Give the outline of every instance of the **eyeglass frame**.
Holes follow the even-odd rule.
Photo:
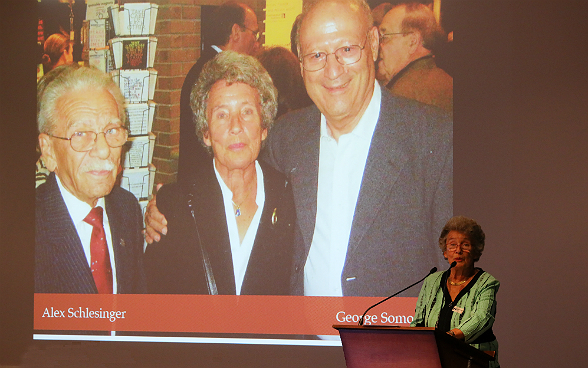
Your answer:
[[[389,41],[383,41],[387,38],[385,37],[396,35],[406,35],[414,33],[415,32],[412,31],[408,32],[398,32],[384,33],[380,33],[379,31],[379,43],[382,44],[383,44]]]
[[[312,52],[307,54],[300,57],[299,60],[303,69],[309,72],[313,72],[322,70],[326,67],[329,55],[335,55],[336,61],[341,65],[352,65],[360,61],[362,57],[362,53],[367,45],[367,40],[369,35],[369,31],[364,38],[363,46],[357,45],[346,45],[336,49],[333,53],[325,53],[323,66],[321,68],[314,70],[310,70],[304,66],[304,58],[311,55],[318,53],[316,52]],[[342,63],[337,55],[338,51],[345,48],[349,48],[351,47],[359,47],[359,58],[355,61],[351,63]],[[319,54],[324,52],[318,52]]]
[[[106,137],[106,132],[84,131],[77,131],[73,132],[69,138],[65,137],[61,137],[46,133],[49,137],[70,141],[70,146],[74,151],[79,152],[86,152],[90,151],[94,148],[99,134],[104,134],[106,142],[110,148],[116,148],[124,146],[128,141],[128,137],[129,129],[124,126],[119,126],[117,127],[109,128],[105,130],[118,129],[123,129],[126,135],[124,142],[120,145],[116,146],[112,146],[108,141]],[[90,133],[94,134],[95,138],[93,139],[93,143],[88,149],[84,150],[78,150],[74,148],[72,142],[74,135],[78,134],[81,133]]]
[[[254,36],[256,41],[258,41],[260,37],[260,31],[259,29],[256,31],[249,28],[244,25],[240,25],[240,27],[246,29],[244,30],[249,30],[253,35]]]
[[[471,243],[469,244],[457,244],[453,245],[449,244],[446,244],[446,248],[447,250],[452,252],[456,251],[458,246],[459,246],[462,252],[472,252],[470,251],[474,248],[473,247]],[[468,246],[467,247],[467,248],[464,247]]]

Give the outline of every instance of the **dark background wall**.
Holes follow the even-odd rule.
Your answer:
[[[479,264],[501,281],[495,332],[499,339],[501,363],[505,367],[526,367],[545,366],[584,367],[583,352],[586,340],[588,289],[584,268],[588,259],[588,70],[588,34],[585,23],[588,7],[586,1],[463,1],[455,31],[457,49],[455,85],[455,213],[475,217],[487,233],[487,248]],[[35,91],[33,52],[36,26],[33,1],[2,1],[2,51],[0,81],[0,235],[0,364],[9,362],[30,339],[32,303],[33,198]],[[61,343],[35,342],[26,355],[23,366],[91,367],[112,366],[139,367],[177,366],[217,367],[342,367],[344,363],[341,348],[275,346],[111,343]]]

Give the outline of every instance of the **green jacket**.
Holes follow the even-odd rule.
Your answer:
[[[465,335],[465,342],[483,351],[496,351],[496,359],[498,355],[498,344],[496,340],[476,344],[472,342],[492,327],[495,319],[496,309],[496,296],[500,283],[493,276],[480,269],[481,274],[470,290],[459,299],[455,307],[463,309],[462,314],[454,312],[451,321],[451,329],[456,328],[460,329]],[[435,327],[444,301],[444,295],[441,285],[443,274],[448,271],[433,273],[426,278],[420,291],[416,307],[414,319],[410,326]],[[490,368],[499,367],[498,361],[490,362]]]

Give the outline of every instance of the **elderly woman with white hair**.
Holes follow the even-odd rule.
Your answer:
[[[426,278],[419,295],[416,307],[415,317],[410,326],[434,327],[483,351],[491,351],[497,359],[498,344],[492,329],[496,312],[496,297],[499,287],[499,282],[491,275],[480,268],[473,266],[480,258],[485,247],[485,235],[480,225],[474,220],[461,216],[457,216],[450,219],[444,227],[439,238],[439,246],[449,264],[456,264],[448,270],[435,273]],[[500,367],[496,358],[489,366],[493,368]]]
[[[226,50],[206,64],[191,93],[191,103],[198,137],[211,153],[212,159],[197,170],[196,180],[189,185],[178,183],[163,186],[157,193],[157,207],[167,220],[167,233],[163,235],[160,242],[149,245],[146,250],[146,266],[149,292],[170,294],[283,295],[290,293],[290,276],[295,213],[291,188],[283,175],[256,159],[277,112],[277,93],[269,75],[255,58]]]

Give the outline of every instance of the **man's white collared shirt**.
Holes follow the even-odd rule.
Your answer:
[[[381,93],[379,84],[375,83],[372,99],[358,124],[352,132],[340,136],[338,142],[333,138],[324,117],[321,113],[321,126],[316,219],[314,234],[304,270],[304,295],[313,296],[343,296],[341,277],[345,262],[354,214],[371,142],[380,113]]]
[[[216,177],[222,192],[226,218],[229,235],[236,290],[236,295],[240,295],[243,282],[259,225],[265,201],[265,194],[263,178],[263,173],[257,161],[255,161],[255,165],[257,178],[257,188],[256,199],[257,209],[244,238],[242,244],[240,240],[232,198],[233,194],[225,183],[214,165],[214,158],[213,164]]]
[[[92,208],[89,204],[80,200],[67,190],[63,185],[56,174],[56,180],[62,197],[65,203],[70,216],[73,222],[82,245],[85,256],[89,267],[91,267],[91,252],[90,245],[93,226],[84,221],[85,217],[89,214]],[[103,224],[111,264],[113,280],[113,294],[117,294],[117,278],[115,258],[112,243],[112,238],[108,216],[106,211],[104,198],[102,196],[95,205],[103,208]]]

